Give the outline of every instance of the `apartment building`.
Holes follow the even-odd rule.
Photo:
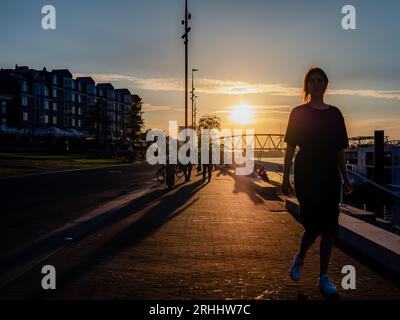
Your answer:
[[[20,130],[36,130],[54,127],[63,130],[73,129],[88,135],[93,134],[96,128],[92,116],[98,107],[102,107],[109,118],[109,128],[107,128],[108,135],[113,138],[126,136],[128,119],[126,115],[131,105],[131,92],[127,89],[115,89],[111,83],[96,83],[91,77],[79,77],[74,79],[72,73],[67,69],[58,69],[49,71],[44,68],[40,70],[32,69],[26,66],[20,66],[16,65],[14,69],[0,69],[0,85],[1,125]]]

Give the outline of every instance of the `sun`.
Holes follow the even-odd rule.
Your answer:
[[[244,103],[241,103],[241,104],[234,106],[231,111],[230,117],[232,121],[241,124],[248,124],[252,122],[252,110],[250,106]]]

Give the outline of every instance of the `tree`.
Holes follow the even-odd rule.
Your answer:
[[[144,126],[144,121],[142,115],[143,115],[142,106],[143,102],[141,97],[135,94],[133,95],[132,96],[131,103],[131,107],[128,113],[127,118],[127,122],[128,126],[127,128],[129,131],[129,137],[131,138],[132,142],[136,141],[138,137],[139,132],[140,133]]]
[[[198,128],[199,134],[201,129],[216,129],[220,130],[221,128],[221,120],[217,115],[213,114],[205,114],[200,118]]]
[[[216,129],[221,130],[221,120],[217,115],[213,114],[205,114],[200,118],[199,123],[197,129],[197,133],[199,137],[198,142],[198,149],[201,150],[201,143],[202,145],[201,138],[201,129],[207,129],[211,130],[212,129]],[[202,167],[198,166],[198,171],[200,171]],[[200,161],[200,153],[199,155],[199,163]]]

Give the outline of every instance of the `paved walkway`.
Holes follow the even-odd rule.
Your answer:
[[[41,276],[39,267],[34,268],[27,274],[1,292],[1,296],[16,297],[29,296],[37,298],[88,299],[303,299],[323,299],[316,286],[319,265],[318,242],[313,246],[307,257],[303,278],[297,283],[291,282],[288,273],[303,228],[284,208],[284,202],[279,198],[264,199],[257,195],[248,187],[221,173],[215,172],[212,181],[204,184],[197,176],[189,183],[180,185],[172,191],[164,190],[161,197],[140,208],[128,208],[132,213],[123,219],[91,235],[82,241],[64,248],[48,259],[44,264],[53,264],[57,270],[57,289],[46,293],[39,288]],[[330,274],[340,290],[341,299],[400,299],[400,289],[390,282],[340,250],[334,247],[330,269]],[[344,265],[354,265],[357,272],[357,289],[345,291],[340,287],[342,277],[341,270]]]

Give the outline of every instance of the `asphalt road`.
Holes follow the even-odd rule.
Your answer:
[[[157,168],[146,163],[116,166],[77,171],[64,172],[0,179],[1,209],[0,240],[0,248],[3,259],[20,248],[24,247],[34,240],[76,218],[88,211],[120,195],[125,194],[138,188],[144,181],[154,179]]]

